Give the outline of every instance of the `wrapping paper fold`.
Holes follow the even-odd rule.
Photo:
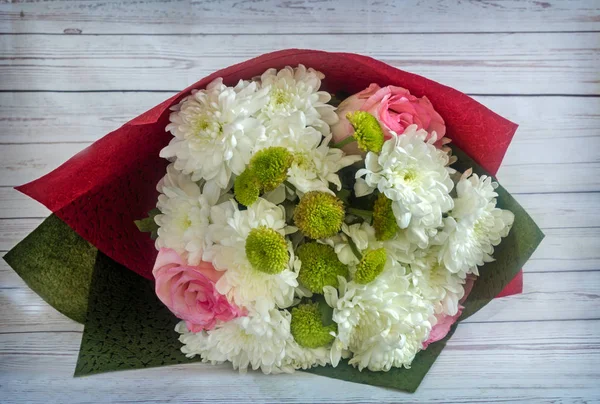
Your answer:
[[[165,172],[167,161],[159,157],[159,151],[168,144],[171,137],[164,129],[168,122],[170,107],[177,103],[193,89],[201,89],[217,77],[222,77],[225,83],[231,85],[242,79],[249,79],[260,74],[269,68],[282,68],[288,65],[303,64],[321,71],[327,76],[323,83],[326,91],[353,93],[363,89],[373,82],[382,85],[394,85],[406,88],[416,96],[426,95],[446,121],[447,135],[460,148],[490,173],[496,173],[518,126],[496,114],[463,93],[423,77],[396,69],[382,62],[361,55],[296,49],[289,49],[263,55],[213,73],[107,135],[84,150],[50,173],[17,189],[42,203],[80,235],[113,260],[149,279],[156,254],[153,241],[145,233],[140,233],[133,221],[145,217],[155,205],[157,197],[156,184]],[[522,290],[522,276],[518,275],[500,295],[519,294]]]

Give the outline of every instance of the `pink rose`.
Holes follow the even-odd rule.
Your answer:
[[[464,308],[461,304],[465,302],[473,287],[476,277],[468,275],[464,287],[464,294],[459,303],[458,312],[454,316],[446,315],[442,315],[436,316],[437,322],[431,331],[428,340],[423,343],[423,349],[427,348],[429,344],[443,339],[448,333],[451,327],[458,319],[461,315]]]
[[[225,296],[217,292],[215,286],[216,281],[221,277],[222,272],[216,271],[210,262],[202,262],[197,266],[188,266],[174,250],[163,247],[159,252],[153,269],[153,273],[156,283],[155,289],[158,297],[177,317],[185,321],[189,330],[193,332],[212,329],[218,320],[226,322],[242,315],[242,311],[236,306],[230,303]]]
[[[373,83],[366,89],[345,99],[338,107],[337,112],[340,119],[332,128],[333,138],[335,144],[354,134],[354,130],[346,118],[347,113],[359,110],[369,112],[377,118],[383,129],[386,139],[391,138],[391,131],[401,135],[407,127],[413,124],[417,125],[418,129],[424,129],[431,134],[435,131],[439,140],[447,133],[444,120],[434,109],[430,101],[425,97],[418,98],[402,87],[388,86],[382,88],[378,85]],[[361,153],[356,143],[351,143],[343,148],[349,154],[356,154]]]

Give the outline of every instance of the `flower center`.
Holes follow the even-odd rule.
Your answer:
[[[297,166],[299,169],[307,171],[314,171],[315,169],[315,165],[312,159],[305,153],[300,152],[296,152],[295,154],[294,152],[294,162]]]
[[[211,140],[218,138],[222,133],[223,126],[216,120],[214,116],[206,113],[202,113],[195,118],[191,124],[192,129],[191,134],[192,132],[195,141],[199,141],[205,143]]]
[[[404,170],[402,178],[406,183],[410,183],[415,182],[418,176],[418,174],[416,170],[412,168],[411,168]]]
[[[271,96],[271,104],[275,107],[279,107],[279,108],[288,106],[291,102],[291,94],[287,91],[283,89],[279,88],[277,88],[272,91]]]
[[[177,222],[179,226],[182,230],[186,230],[190,228],[192,226],[192,222],[190,218],[187,213],[184,213],[179,215]]]

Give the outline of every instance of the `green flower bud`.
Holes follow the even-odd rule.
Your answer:
[[[382,193],[380,193],[374,204],[373,217],[373,227],[374,227],[377,240],[383,241],[393,238],[397,231],[398,227],[392,208],[392,201]]]
[[[245,249],[246,255],[248,260],[254,269],[269,274],[276,274],[281,272],[286,268],[289,258],[289,254],[285,237],[276,231],[265,226],[261,226],[250,231],[246,240]]]
[[[301,262],[301,265],[298,277],[300,283],[314,293],[323,293],[323,286],[338,286],[338,276],[346,277],[348,274],[348,270],[347,266],[340,262],[334,250],[331,246],[315,242],[312,242],[301,245],[298,249],[296,253]]]
[[[305,304],[301,304],[291,310],[292,317],[290,327],[291,333],[298,344],[307,348],[317,348],[326,346],[332,343],[335,337],[329,333],[337,331],[336,323],[326,326],[322,323],[321,316],[317,303],[309,303]]]
[[[253,174],[250,170],[247,169],[239,175],[235,180],[234,185],[234,192],[236,200],[241,204],[245,206],[249,206],[253,204],[258,198],[260,194],[260,185],[258,180]]]
[[[380,248],[378,249],[369,251],[363,255],[363,257],[357,266],[357,269],[354,275],[354,282],[361,284],[366,284],[372,281],[384,270],[387,258],[387,254],[385,248]]]
[[[305,194],[298,203],[294,212],[294,221],[296,225],[305,236],[314,239],[325,238],[333,236],[339,232],[345,216],[344,206],[342,201],[333,195],[325,192],[312,191]]]
[[[285,147],[270,147],[259,151],[252,157],[249,166],[264,192],[272,191],[287,179],[287,172],[293,161],[293,156]]]
[[[361,149],[365,151],[371,151],[377,153],[381,152],[384,142],[384,133],[377,119],[371,114],[365,111],[347,112],[346,117],[353,127],[355,131],[353,135]]]

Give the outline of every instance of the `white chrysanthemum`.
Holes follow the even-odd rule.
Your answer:
[[[164,248],[172,248],[192,265],[197,265],[201,260],[206,244],[206,235],[208,227],[211,204],[207,197],[202,193],[197,183],[193,182],[190,177],[176,170],[172,164],[167,167],[167,173],[160,181],[157,186],[157,190],[161,193],[158,198],[157,208],[162,212],[154,218],[159,227],[156,242],[157,249]]]
[[[264,128],[259,121],[251,116],[266,104],[268,90],[258,90],[258,83],[241,81],[234,87],[227,87],[222,82],[219,77],[209,84],[205,90],[194,91],[173,108],[170,118],[171,123],[165,128],[175,136],[159,155],[165,158],[175,158],[175,168],[191,175],[194,181],[205,179],[211,187],[226,188],[232,173],[240,175],[248,162],[256,140],[264,135]]]
[[[219,292],[225,295],[239,307],[252,307],[259,303],[281,308],[289,307],[293,302],[295,289],[298,285],[297,276],[300,264],[294,255],[292,246],[288,239],[289,262],[286,269],[277,274],[270,274],[254,269],[248,259],[245,250],[246,240],[251,230],[263,226],[278,232],[284,236],[297,230],[286,224],[284,207],[273,204],[261,198],[245,210],[240,211],[235,202],[229,201],[211,208],[211,223],[208,230],[207,238],[212,244],[205,251],[203,259],[212,262],[216,270],[224,271],[223,275],[217,282],[216,287]]]
[[[415,259],[410,266],[410,278],[416,291],[425,299],[431,302],[434,306],[434,311],[436,315],[446,315],[453,316],[457,314],[460,300],[464,295],[464,287],[465,279],[458,274],[450,271],[443,265],[438,262],[437,248],[427,252],[424,252],[423,257]]]
[[[332,135],[323,137],[321,133],[312,127],[308,126],[303,113],[297,111],[285,120],[270,128],[268,135],[262,143],[261,147],[277,146],[287,148],[294,156],[293,162],[288,171],[288,180],[301,193],[306,193],[310,191],[322,191],[329,192],[329,183],[333,184],[341,190],[341,183],[339,178],[338,171],[362,159],[360,156],[350,155],[345,155],[342,150],[328,147]]]
[[[269,69],[261,75],[262,88],[269,89],[269,99],[258,115],[263,122],[284,120],[299,110],[306,116],[306,124],[315,128],[325,135],[330,133],[330,125],[335,124],[338,120],[334,107],[327,104],[331,98],[330,93],[323,91],[319,91],[323,74],[311,68],[307,69],[303,65],[293,68],[288,66],[281,70]]]
[[[293,368],[306,370],[307,369],[318,366],[325,366],[331,363],[330,347],[308,348],[302,347],[294,340],[287,343],[285,362],[290,364]]]
[[[188,357],[201,356],[203,361],[218,364],[228,361],[232,363],[234,369],[238,369],[243,373],[249,368],[254,370],[261,369],[265,374],[278,373],[292,373],[294,368],[290,361],[286,361],[286,345],[293,340],[290,331],[290,323],[291,315],[287,312],[272,309],[261,314],[253,313],[249,316],[237,318],[228,322],[218,324],[214,329],[194,334],[188,331],[184,322],[179,323],[176,329],[181,335],[180,340],[184,345],[181,350]]]
[[[196,355],[201,355],[203,362],[220,363],[227,361],[231,362],[234,368],[244,372],[249,368],[254,370],[261,369],[265,374],[278,373],[291,373],[296,369],[306,369],[316,366],[324,366],[329,363],[329,350],[325,348],[310,349],[302,348],[295,342],[290,330],[291,315],[287,310],[267,309],[259,306],[258,310],[252,310],[247,317],[240,317],[225,323],[219,323],[214,329],[197,333],[190,333],[184,322],[180,322],[175,329],[181,334],[179,339],[184,345],[181,349],[187,357],[192,358]]]
[[[422,348],[422,344],[428,337],[434,322],[433,306],[411,290],[410,283],[403,266],[396,264],[387,269],[373,281],[365,285],[360,285],[353,282],[347,282],[340,277],[339,293],[335,288],[328,286],[324,288],[325,299],[330,306],[334,308],[333,319],[338,325],[338,332],[332,347],[332,364],[336,367],[344,350],[349,349],[353,355],[349,362],[361,370],[366,368],[372,371],[387,371],[392,367],[409,367],[415,356]]]
[[[365,159],[365,168],[358,171],[356,175],[357,179],[355,190],[358,196],[369,194],[376,188],[392,201],[392,208],[399,227],[407,230],[407,236],[421,248],[426,248],[429,243],[429,238],[435,236],[437,228],[442,225],[442,214],[453,208],[453,201],[449,194],[454,185],[449,175],[455,171],[448,167],[449,159],[448,154],[435,148],[435,136],[426,141],[428,134],[425,130],[417,130],[417,125],[410,125],[401,136],[396,134],[386,141],[380,154],[369,152]]]
[[[496,207],[496,191],[497,183],[493,182],[491,177],[472,174],[469,170],[463,174],[456,187],[457,197],[454,201],[454,207],[445,221],[444,233],[448,236],[440,248],[439,259],[451,272],[460,273],[463,277],[470,273],[478,274],[476,266],[480,266],[487,262],[493,261],[492,256],[494,249],[509,232],[514,220],[514,214],[507,210],[503,210]]]
[[[342,232],[331,238],[324,240],[324,242],[332,246],[341,262],[352,267],[358,264],[359,260],[354,253],[349,241],[352,240],[358,251],[362,253],[368,250],[373,250],[381,248],[385,248],[389,258],[403,263],[409,263],[414,260],[415,252],[417,247],[407,239],[404,232],[400,231],[391,239],[383,241],[377,240],[374,228],[368,222],[363,222],[350,225],[342,223]]]

